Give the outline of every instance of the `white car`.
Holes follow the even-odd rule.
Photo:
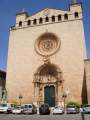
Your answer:
[[[9,113],[12,107],[12,104],[8,103],[3,103],[1,104],[0,105],[0,113]]]
[[[19,114],[23,113],[23,108],[20,106],[16,106],[12,111],[13,114]]]
[[[64,108],[60,106],[56,106],[53,110],[53,115],[58,114],[64,114]]]
[[[69,114],[75,114],[79,113],[79,108],[78,108],[74,105],[68,105],[66,109],[66,113]]]
[[[23,109],[23,114],[36,114],[37,113],[37,109],[35,105],[31,104],[24,104],[22,105]]]
[[[90,105],[83,105],[82,110],[82,112],[86,113],[90,113]]]

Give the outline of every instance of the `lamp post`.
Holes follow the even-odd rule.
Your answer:
[[[21,106],[22,101],[21,101],[23,97],[21,93],[19,96],[20,106]]]
[[[69,89],[66,89],[66,90],[63,94],[62,96],[64,100],[64,113],[65,111],[65,105],[66,99],[67,97],[70,93]]]
[[[65,94],[64,92],[62,96],[64,100],[64,113],[65,111],[65,104],[67,96],[66,91]]]

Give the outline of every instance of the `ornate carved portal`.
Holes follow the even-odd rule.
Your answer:
[[[58,53],[61,43],[61,42],[57,35],[53,33],[49,32],[45,32],[36,39],[34,48],[35,48],[36,53],[44,58],[44,60],[43,58],[44,64],[39,67],[37,71],[34,75],[34,99],[38,105],[47,101],[53,106],[57,104],[61,101],[62,97],[63,89],[63,81],[62,72],[59,67],[53,64],[51,64],[50,60],[50,56],[54,55],[57,51]],[[52,102],[53,104],[50,103],[50,101],[53,96],[54,96],[54,98]],[[45,99],[48,97],[48,100]],[[49,95],[47,94],[48,92],[49,94]],[[52,93],[52,97],[51,95]],[[47,95],[49,96],[46,96]]]
[[[45,63],[47,64],[44,64],[38,68],[37,72],[34,74],[34,98],[35,102],[39,105],[45,102],[45,98],[44,94],[45,95],[44,93],[45,87],[50,86],[48,87],[53,86],[54,86],[55,90],[55,105],[60,104],[62,98],[63,88],[63,80],[64,82],[63,78],[62,73],[60,69],[60,67],[59,69],[56,65],[49,63]]]

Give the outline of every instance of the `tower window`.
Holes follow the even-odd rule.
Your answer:
[[[33,21],[34,26],[37,22],[37,20],[35,18]]]
[[[41,17],[39,20],[40,25],[41,23],[42,25],[43,20]]]
[[[47,16],[45,19],[46,22],[49,22],[49,18]]]
[[[78,12],[75,12],[74,14],[75,18],[78,18],[79,17]]]
[[[61,15],[58,15],[58,21],[62,20],[61,19]]]
[[[28,20],[27,23],[27,25],[31,25],[31,20]]]
[[[19,22],[19,27],[23,26],[22,25],[22,21]]]
[[[52,22],[55,22],[55,16],[52,16]]]
[[[65,14],[64,17],[65,20],[68,20],[68,14]]]

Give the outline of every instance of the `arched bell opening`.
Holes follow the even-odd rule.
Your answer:
[[[36,100],[38,103],[39,104],[47,102],[44,100],[46,99],[45,96],[48,92],[49,93],[51,92],[53,96],[54,95],[55,93],[55,98],[54,96],[53,101],[55,101],[55,103],[51,101],[53,104],[50,103],[50,100],[49,100],[48,100],[48,104],[51,106],[54,106],[59,103],[57,102],[61,100],[58,99],[60,99],[59,92],[61,88],[61,87],[63,84],[63,78],[61,69],[56,65],[55,64],[47,63],[48,64],[44,64],[39,67],[34,75],[34,85],[35,93],[34,91],[35,96],[34,94]],[[48,99],[50,99],[52,96],[50,98],[50,95],[50,94],[48,94],[49,95],[48,97],[47,95]],[[49,87],[46,87],[47,86]]]

